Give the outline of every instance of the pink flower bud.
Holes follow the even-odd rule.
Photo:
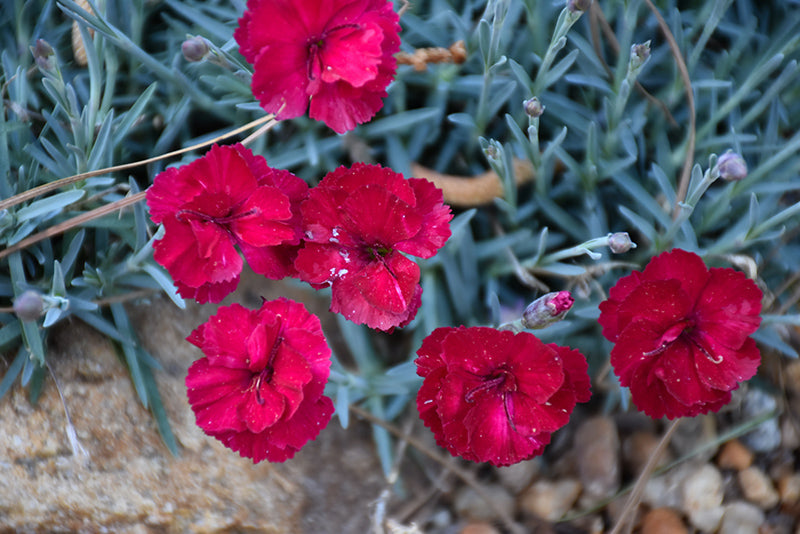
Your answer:
[[[617,254],[625,253],[631,249],[636,247],[636,244],[632,242],[627,232],[619,232],[608,235],[608,246],[612,253]]]
[[[746,163],[742,156],[734,152],[729,151],[719,157],[717,161],[717,168],[719,172],[719,176],[723,179],[729,181],[738,181],[744,179],[747,175],[748,171]]]
[[[197,62],[201,61],[206,57],[210,50],[209,46],[205,39],[199,36],[193,36],[184,41],[181,46],[182,53],[185,59],[190,62]]]
[[[532,118],[536,118],[540,117],[544,113],[545,107],[537,97],[533,97],[523,102],[524,108],[527,115]]]
[[[21,321],[27,322],[34,321],[40,317],[44,311],[44,300],[39,292],[32,290],[27,290],[14,299],[13,306],[14,312]]]
[[[568,291],[560,291],[546,294],[537,299],[528,306],[523,313],[522,323],[525,328],[534,329],[540,329],[545,327],[564,318],[566,314],[573,305],[574,300]]]

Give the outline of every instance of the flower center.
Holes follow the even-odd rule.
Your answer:
[[[659,341],[659,346],[654,350],[644,353],[644,356],[653,356],[661,353],[670,345],[678,339],[682,339],[689,342],[699,350],[713,363],[718,364],[724,360],[722,356],[715,356],[706,348],[702,342],[702,337],[696,329],[696,320],[689,318],[678,322],[667,329],[661,337]]]
[[[239,213],[231,213],[233,210],[226,216],[215,216],[191,209],[184,209],[177,211],[176,218],[184,221],[192,218],[203,221],[215,223],[223,226],[227,225],[236,220],[259,214],[258,210],[254,208],[248,211]]]
[[[479,394],[486,391],[494,390],[505,397],[507,393],[513,392],[517,390],[516,382],[512,374],[508,371],[502,368],[496,370],[482,378],[481,383],[469,391],[465,395],[465,401],[472,403]]]
[[[358,24],[351,23],[349,24],[344,24],[325,30],[320,35],[312,36],[307,40],[307,49],[308,53],[307,66],[307,76],[309,80],[313,81],[318,78],[323,68],[321,54],[324,50],[326,45],[326,41],[335,33],[344,29],[355,28],[359,28]]]
[[[260,371],[256,377],[254,389],[257,403],[262,406],[265,402],[265,401],[261,394],[261,387],[263,382],[265,384],[270,382],[274,374],[274,360],[277,354],[279,347],[283,340],[283,337],[280,333],[276,338],[272,346],[264,369]],[[278,328],[281,329],[281,320],[278,316]]]

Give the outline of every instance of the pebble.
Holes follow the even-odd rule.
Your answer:
[[[520,462],[509,466],[496,468],[496,472],[500,483],[502,485],[514,494],[518,494],[527,487],[529,486],[532,480],[539,472],[541,468],[541,458],[538,457],[531,460]]]
[[[650,510],[643,518],[641,528],[641,534],[687,534],[688,530],[680,516],[676,511],[670,508],[663,507]]]
[[[614,421],[607,417],[600,416],[586,420],[576,431],[574,444],[580,481],[583,487],[583,494],[580,501],[583,506],[590,506],[602,500],[612,496],[619,490],[621,482],[620,451],[620,441]]]
[[[481,496],[476,493],[471,487],[467,486],[460,488],[456,494],[454,501],[454,507],[459,516],[470,520],[481,521],[490,521],[498,518],[498,514],[494,509],[498,509],[508,516],[512,516],[514,511],[514,499],[505,488],[497,484],[486,484],[481,487],[488,497],[494,504],[494,508]]]
[[[637,431],[626,438],[623,442],[623,459],[626,470],[631,476],[636,477],[640,473],[647,462],[650,458],[660,442],[660,437],[649,432]],[[669,463],[673,459],[669,451],[666,451],[658,462],[657,467],[660,467]]]
[[[784,367],[785,384],[787,389],[793,393],[800,394],[800,360],[794,360]]]
[[[520,507],[525,511],[549,521],[556,521],[560,519],[571,509],[581,492],[581,485],[579,481],[572,479],[564,479],[557,481],[539,480],[523,493],[520,499]]]
[[[460,534],[501,534],[499,530],[490,523],[481,521],[482,522],[474,522],[467,524],[462,530],[461,528]]]
[[[780,446],[781,440],[781,434],[777,418],[775,417],[760,424],[752,431],[742,437],[742,442],[755,452],[771,452]],[[744,420],[755,418],[776,410],[777,403],[774,397],[759,389],[752,388],[747,391],[743,402],[742,411]]]
[[[781,423],[781,433],[782,447],[786,449],[793,450],[800,448],[800,432],[790,417],[785,417]],[[800,410],[798,410],[793,413],[799,413]]]
[[[696,466],[688,464],[683,464],[657,477],[651,478],[646,484],[642,499],[647,504],[652,508],[665,508],[682,509],[683,503],[682,487],[685,479],[696,471]]]
[[[756,467],[750,467],[739,472],[738,477],[739,484],[746,499],[764,509],[773,508],[779,501],[779,496],[771,481],[765,473]]]
[[[800,474],[797,473],[781,477],[778,482],[778,490],[781,503],[789,505],[797,505],[800,501]]]
[[[682,485],[683,503],[683,511],[687,514],[692,525],[701,530],[711,532],[715,532],[721,521],[724,509],[721,505],[723,498],[723,480],[719,471],[712,464],[704,464],[686,477]]]
[[[764,514],[758,507],[746,502],[740,501],[735,501],[724,506],[724,513],[718,534],[758,534],[760,526],[764,524],[765,518]]]
[[[754,454],[738,440],[734,439],[725,443],[722,447],[717,458],[717,464],[720,469],[732,469],[740,471],[751,466],[754,458]]]
[[[704,462],[710,460],[716,453],[718,447],[708,447],[708,443],[713,443],[717,437],[716,418],[712,415],[704,415],[691,418],[683,418],[673,435],[670,444],[678,457],[691,454],[696,462]]]

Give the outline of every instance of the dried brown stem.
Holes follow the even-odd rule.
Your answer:
[[[443,174],[413,162],[411,168],[412,176],[427,179],[443,191],[445,203],[455,207],[471,207],[483,205],[491,202],[494,198],[503,196],[504,192],[502,181],[496,172],[491,170],[476,176],[471,177]],[[515,180],[518,186],[531,181],[535,178],[535,172],[532,165],[528,160],[513,159]]]
[[[130,205],[137,203],[145,198],[146,192],[144,191],[127,197],[115,202],[107,204],[69,219],[22,240],[0,252],[0,259],[43,240],[60,234],[70,229],[81,225],[87,222],[104,216],[112,213]]]
[[[0,211],[16,205],[67,185],[92,177],[130,169],[175,156],[201,148],[205,147],[238,134],[249,129],[269,121],[274,121],[274,116],[270,114],[217,137],[191,146],[147,159],[88,172],[78,174],[54,181],[28,190],[0,202]]]
[[[666,22],[651,0],[645,0],[648,7],[653,13],[664,36],[668,43],[678,68],[682,80],[684,84],[689,110],[689,123],[687,139],[686,155],[682,169],[675,204],[673,210],[673,219],[677,219],[680,212],[679,206],[685,199],[687,192],[693,164],[696,138],[696,111],[690,76],[679,46]]]
[[[463,40],[459,40],[453,44],[448,48],[439,47],[421,48],[416,49],[413,53],[399,52],[395,55],[398,64],[405,65],[411,65],[417,71],[426,71],[428,64],[439,63],[449,63],[460,64],[464,62],[467,56],[465,44]]]
[[[634,486],[629,497],[613,529],[610,534],[619,534],[629,521],[634,511],[640,502],[647,482],[648,482],[679,424],[682,419],[678,418],[671,423],[645,465]]]
[[[381,427],[418,450],[422,453],[441,465],[459,478],[472,489],[482,498],[504,524],[509,531],[516,534],[522,534],[522,531],[509,514],[498,506],[475,479],[473,475],[448,461],[440,454],[433,450],[420,440],[404,432],[395,426],[377,417],[356,405],[350,405],[350,411],[371,423]]]

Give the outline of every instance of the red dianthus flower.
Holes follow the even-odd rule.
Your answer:
[[[754,282],[732,268],[708,268],[698,255],[677,248],[654,257],[642,272],[635,271],[619,280],[609,293],[609,299],[600,304],[599,322],[603,328],[603,335],[616,344],[611,352],[611,362],[622,385],[630,388],[632,400],[641,411],[653,418],[691,416],[718,410],[730,400],[732,391],[755,374],[760,361],[760,354],[753,339],[749,337],[759,326],[762,294]]]
[[[396,70],[395,54],[400,46],[398,16],[394,11],[392,3],[385,0],[248,0],[247,8],[234,35],[242,54],[254,67],[252,90],[264,109],[282,119],[300,116],[308,109],[311,118],[322,121],[338,133],[343,133],[372,118],[382,106],[388,84],[392,81]]]
[[[293,457],[309,440],[313,440],[328,423],[333,413],[333,402],[322,394],[329,375],[331,352],[322,333],[319,320],[298,303],[283,298],[273,301],[265,301],[259,310],[249,310],[237,304],[219,308],[218,313],[191,333],[187,340],[202,349],[205,355],[190,366],[186,380],[188,400],[195,414],[197,424],[207,433],[241,455],[257,462],[266,459],[272,462],[281,462]]]
[[[299,251],[295,264],[300,278],[318,287],[330,284],[332,289],[331,311],[340,313],[354,322],[385,331],[405,325],[413,319],[421,302],[420,271],[418,265],[405,255],[428,258],[434,255],[450,236],[449,222],[452,217],[449,207],[443,204],[442,191],[426,180],[413,178],[406,180],[402,175],[376,165],[357,163],[351,168],[341,167],[327,174],[310,193],[301,206],[304,234],[304,247]]]
[[[437,328],[425,339],[417,353],[417,373],[425,379],[417,395],[417,406],[423,421],[434,433],[437,443],[453,455],[477,462],[488,462],[496,466],[507,466],[539,455],[550,441],[551,433],[566,424],[577,402],[587,402],[590,397],[590,382],[585,358],[576,350],[542,342],[534,335],[524,332],[516,334],[491,328],[462,326],[458,328]]]
[[[164,223],[165,235],[154,245],[154,259],[168,270],[181,295],[201,302],[218,302],[236,288],[244,262],[235,248],[238,244],[254,271],[267,275],[280,273],[265,272],[272,263],[268,260],[274,254],[270,248],[284,243],[290,245],[299,243],[299,215],[292,213],[292,206],[304,198],[307,187],[303,181],[290,173],[269,168],[263,157],[253,155],[249,150],[239,144],[230,146],[214,146],[202,157],[186,165],[168,169],[157,175],[147,193],[147,202],[153,223]]]

